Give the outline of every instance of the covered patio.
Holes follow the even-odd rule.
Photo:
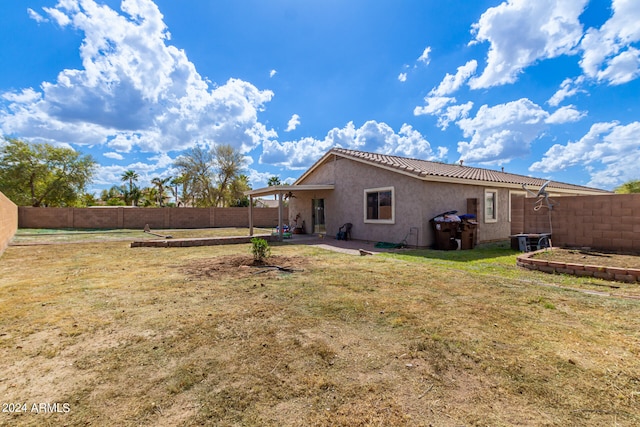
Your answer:
[[[290,198],[299,193],[304,193],[320,191],[334,190],[335,186],[331,184],[299,185],[281,185],[266,187],[245,192],[244,194],[249,197],[250,202],[249,207],[249,235],[253,237],[253,220],[254,198],[269,196],[276,196],[278,201],[278,230],[277,241],[283,241],[285,220],[283,217],[283,210],[285,197]]]

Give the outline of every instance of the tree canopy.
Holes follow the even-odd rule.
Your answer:
[[[34,144],[15,139],[9,138],[0,143],[0,190],[17,205],[38,207],[43,206],[73,206],[82,203],[83,194],[94,173],[96,162],[88,155],[84,155],[70,148],[53,146],[49,144]]]
[[[616,188],[614,189],[615,193],[623,194],[636,193],[640,193],[640,180],[632,180],[623,184]]]
[[[182,186],[184,202],[192,206],[204,207],[215,206],[237,206],[245,203],[242,192],[250,189],[247,177],[241,174],[245,166],[245,159],[241,153],[229,145],[219,145],[210,150],[197,146],[177,158],[173,165],[180,171],[179,182]]]

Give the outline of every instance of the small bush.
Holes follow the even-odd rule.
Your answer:
[[[263,261],[270,256],[270,248],[268,243],[265,239],[259,238],[251,238],[252,248],[252,253],[255,261],[259,262]]]

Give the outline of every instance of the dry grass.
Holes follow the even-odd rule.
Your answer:
[[[0,395],[3,403],[27,402],[29,411],[21,414],[0,413],[0,425],[289,425],[293,426],[484,425],[638,425],[640,421],[640,301],[604,297],[538,285],[548,280],[588,290],[589,282],[515,269],[515,254],[507,250],[467,253],[472,259],[435,259],[430,251],[359,258],[302,246],[283,245],[272,248],[278,264],[304,270],[290,274],[271,271],[254,274],[248,245],[187,248],[130,248],[124,241],[99,244],[10,247],[0,259]],[[69,413],[31,414],[31,403],[69,403]]]

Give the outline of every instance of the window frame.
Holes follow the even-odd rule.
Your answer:
[[[484,189],[483,208],[483,215],[485,223],[498,223],[498,189]],[[487,215],[488,212],[487,197],[489,194],[493,194],[493,202],[492,207],[493,213],[492,217]]]
[[[364,223],[377,224],[395,224],[395,207],[396,203],[395,196],[395,189],[392,185],[387,187],[369,188],[364,190],[363,213]],[[381,193],[385,192],[391,192],[391,219],[369,219],[367,213],[368,215],[368,194],[375,193]],[[378,207],[380,206],[378,201]]]

